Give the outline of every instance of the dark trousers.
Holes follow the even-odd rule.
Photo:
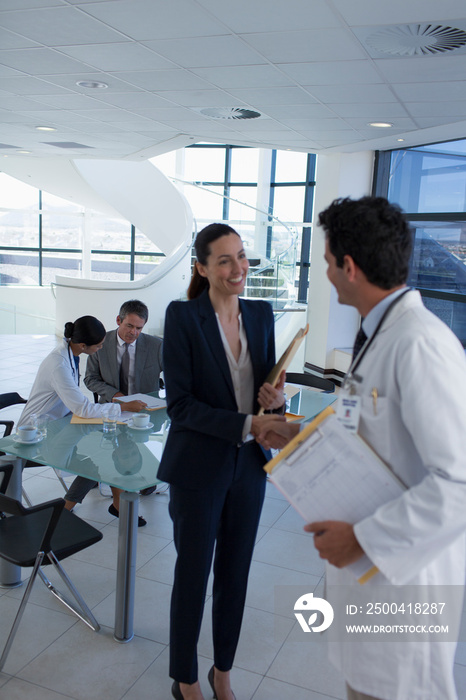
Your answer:
[[[240,633],[247,587],[247,582],[265,491],[264,457],[258,445],[253,442],[238,448],[233,446],[229,457],[223,465],[219,465],[219,477],[201,491],[170,485],[170,512],[174,525],[174,540],[178,555],[176,564],[170,616],[170,676],[179,682],[193,683],[198,679],[197,646],[201,625],[208,580],[215,546],[212,623],[213,631],[214,664],[221,671],[229,671],[232,667]]]

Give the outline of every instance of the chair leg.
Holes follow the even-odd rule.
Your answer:
[[[63,487],[65,491],[65,494],[68,490],[68,487],[61,474],[59,470],[54,468],[54,471],[58,479]]]
[[[64,596],[48,579],[41,568],[39,571],[39,576],[52,594],[59,600],[72,612],[88,626],[95,631],[100,631],[100,626],[89,608],[73,584],[71,580],[51,550],[47,555],[49,559],[78,604],[79,609]]]
[[[37,575],[40,571],[40,566],[42,563],[44,556],[44,552],[39,552],[37,556],[25,591],[18,610],[12,627],[0,658],[0,671],[2,670],[8,655],[22,617],[32,589],[35,580]]]
[[[30,507],[33,505],[27,494],[27,493],[23,486],[22,489],[22,496],[27,505]]]

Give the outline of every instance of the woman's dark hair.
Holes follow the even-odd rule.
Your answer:
[[[101,322],[96,318],[92,316],[84,316],[79,318],[74,322],[66,322],[64,330],[64,337],[74,343],[83,343],[87,346],[90,346],[98,344],[104,339],[106,333],[105,328]]]
[[[195,240],[194,245],[197,261],[203,265],[207,265],[207,260],[211,252],[210,244],[221,237],[233,234],[239,236],[239,234],[233,228],[226,224],[220,223],[214,223],[207,226],[198,233]],[[194,266],[194,270],[188,290],[187,295],[190,300],[198,297],[203,291],[209,287],[209,283],[207,279],[199,274],[196,266]]]

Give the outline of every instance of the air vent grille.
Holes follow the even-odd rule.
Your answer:
[[[436,55],[447,53],[466,47],[466,31],[445,25],[429,23],[419,23],[389,27],[366,37],[366,44],[373,49],[382,53],[398,56],[413,56]]]
[[[199,111],[200,113],[206,116],[217,119],[238,120],[254,119],[262,116],[259,112],[243,108],[204,108]]]

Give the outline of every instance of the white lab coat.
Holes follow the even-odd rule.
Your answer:
[[[61,418],[71,412],[81,417],[92,418],[102,416],[102,405],[91,402],[81,391],[78,386],[78,376],[73,356],[67,340],[63,340],[62,345],[56,348],[44,359],[39,367],[28,401],[18,421],[18,425],[26,424],[31,413],[42,414],[47,414],[53,419]]]
[[[356,371],[363,379],[358,391],[363,399],[359,432],[409,488],[402,496],[379,508],[374,514],[355,525],[355,534],[365,552],[381,572],[363,586],[369,602],[375,585],[385,584],[435,585],[446,584],[463,586],[465,581],[466,483],[466,363],[464,350],[452,332],[423,306],[419,293],[411,290],[393,307]],[[330,658],[354,689],[384,700],[453,700],[457,698],[453,678],[453,663],[456,645],[452,642],[388,642],[353,641],[342,644],[329,644]],[[327,569],[327,583],[334,585],[359,585],[348,570],[339,570],[329,565]],[[371,392],[375,387],[378,393],[376,415]]]

